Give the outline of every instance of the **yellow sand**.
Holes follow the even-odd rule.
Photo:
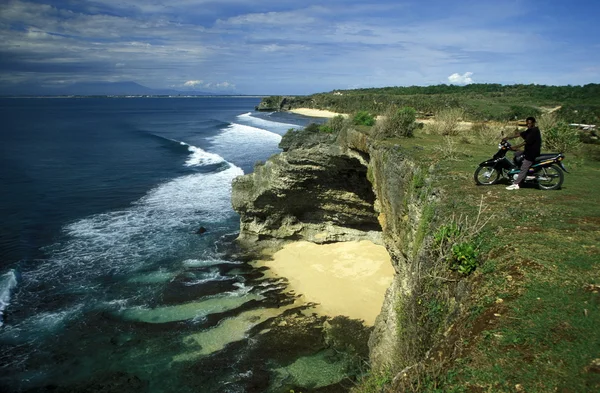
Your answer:
[[[289,110],[289,112],[311,117],[315,117],[332,118],[339,115],[346,117],[349,115],[325,110],[312,109],[306,108],[297,108]]]
[[[394,272],[389,255],[384,247],[368,241],[335,243],[322,245],[303,241],[288,244],[273,255],[273,260],[260,262],[260,264],[269,267],[274,277],[287,277],[291,290],[302,296],[305,301],[317,303],[316,312],[331,316],[343,315],[355,319],[363,319],[366,325],[373,325],[376,317],[380,312],[383,302],[385,292],[392,280]]]

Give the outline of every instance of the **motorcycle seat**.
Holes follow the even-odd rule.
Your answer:
[[[554,158],[561,153],[544,153],[546,154],[542,154],[536,158],[534,162],[537,162],[546,160]]]

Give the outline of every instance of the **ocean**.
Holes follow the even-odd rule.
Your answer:
[[[342,366],[324,352],[316,334],[313,346],[305,336],[303,346],[278,343],[268,332],[277,330],[272,320],[291,310],[280,283],[270,281],[248,263],[228,257],[239,228],[239,218],[230,205],[231,181],[237,176],[251,172],[255,163],[279,152],[278,142],[289,128],[302,128],[314,119],[288,113],[254,112],[260,97],[112,98],[0,98],[1,127],[0,260],[0,391],[256,392],[279,391],[294,386],[325,386],[337,383],[343,376]],[[316,369],[329,373],[325,380],[313,381]],[[284,341],[299,339],[283,330]]]

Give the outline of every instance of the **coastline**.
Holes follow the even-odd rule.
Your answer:
[[[366,326],[374,326],[375,318],[379,315],[384,299],[385,293],[392,281],[394,273],[390,258],[385,247],[366,241],[341,242],[320,245],[305,241],[298,241],[286,245],[272,255],[272,260],[257,260],[256,265],[268,267],[267,275],[276,278],[285,277],[288,281],[288,290],[300,296],[300,300],[307,303],[317,303],[312,310],[318,314],[334,317],[340,315],[363,320]]]
[[[310,117],[331,118],[338,116],[348,117],[348,114],[332,112],[332,111],[316,109],[306,108],[296,108],[288,110],[288,112]]]

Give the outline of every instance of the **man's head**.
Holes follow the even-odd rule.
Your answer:
[[[531,128],[535,126],[536,120],[534,117],[529,117],[526,119],[527,127],[530,128]]]

